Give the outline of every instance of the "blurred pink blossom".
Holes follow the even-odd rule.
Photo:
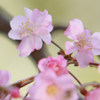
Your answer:
[[[5,87],[9,85],[10,84],[11,76],[9,72],[8,71],[0,70],[0,87]],[[0,100],[4,97],[5,97],[4,91],[3,93],[1,89],[0,94]],[[9,96],[5,96],[7,97],[3,99],[5,100],[9,100],[9,99],[11,95],[7,95]]]
[[[89,64],[91,61],[92,63],[94,59],[93,55],[100,55],[100,33],[97,32],[92,35],[91,36],[91,32],[88,30],[84,30],[84,27],[81,20],[77,19],[74,19],[70,21],[70,23],[69,27],[65,30],[64,34],[69,38],[73,40],[74,40],[74,42],[72,41],[67,41],[65,44],[66,50],[65,52],[67,55],[72,53],[77,50],[76,56],[75,56],[78,62],[80,67],[82,68],[86,68]]]
[[[0,70],[0,86],[4,86],[2,87],[9,85],[11,80],[11,75],[8,71]]]
[[[18,47],[17,48],[20,52],[19,56],[24,57],[30,55],[30,53],[34,51],[34,49],[38,50],[42,48],[43,42],[42,44],[42,40],[47,44],[49,45],[51,42],[51,37],[50,32],[51,32],[53,28],[52,23],[52,19],[51,15],[49,15],[47,10],[44,10],[44,12],[39,11],[38,9],[34,9],[33,11],[27,8],[25,8],[25,13],[26,17],[22,16],[18,16],[14,17],[10,23],[11,28],[12,28],[9,33],[8,35],[10,35],[8,36],[14,40],[22,40]]]
[[[56,58],[52,57],[45,58],[41,59],[38,63],[38,67],[41,72],[43,72],[50,68],[59,76],[65,74],[69,73],[68,72],[66,68],[67,67],[67,63],[66,59],[63,59],[65,58],[61,55],[57,56]]]
[[[6,90],[7,92],[6,94],[3,92],[3,90],[0,91],[0,100],[1,100],[1,98],[4,98],[4,100],[9,100],[11,96],[12,98],[17,98],[20,97],[19,89],[17,87],[10,87],[8,86],[10,84],[10,81],[11,81],[11,76],[10,73],[8,71],[0,70],[0,87],[5,87]],[[5,97],[5,95],[8,95]],[[8,86],[8,87],[7,87]],[[5,97],[5,98],[4,97]],[[12,100],[12,99],[11,100]]]
[[[74,85],[72,79],[66,74],[63,75],[58,77],[50,68],[49,70],[47,70],[44,72],[39,73],[35,78],[35,84],[30,87],[29,90],[30,100],[78,100],[78,95]]]
[[[86,95],[85,100],[100,100],[100,88],[96,89],[91,91]]]
[[[11,97],[16,98],[22,97],[20,95],[19,88],[15,87],[14,88],[10,88],[9,93],[10,91]]]

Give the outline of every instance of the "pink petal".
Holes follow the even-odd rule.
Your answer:
[[[41,38],[39,36],[35,35],[34,36],[34,40],[35,38],[34,43],[34,48],[37,50],[41,49],[43,44]]]
[[[32,22],[33,16],[33,11],[26,7],[24,9],[26,17],[30,19],[28,20],[31,20]]]
[[[53,25],[51,23],[50,26],[49,24],[47,28],[48,32],[51,32],[53,29]]]
[[[96,32],[92,34],[92,38],[96,38],[100,39],[100,32]]]
[[[93,62],[93,58],[94,60],[92,52],[88,51],[90,52],[85,53],[85,51],[78,51],[76,55],[76,58],[78,62],[80,67],[82,68],[86,68],[89,64],[91,62]]]
[[[7,71],[1,70],[0,73],[0,86],[5,86],[9,84],[11,79],[11,76],[9,72]]]
[[[65,30],[64,34],[70,39],[74,40],[74,39],[71,33],[70,26]]]
[[[21,40],[22,38],[18,35],[22,34],[19,32],[21,31],[17,29],[15,30],[10,30],[8,34],[9,38],[10,38],[14,40]]]
[[[42,17],[43,12],[39,11],[38,9],[34,9],[33,14],[33,22],[34,22],[41,16]]]
[[[93,44],[92,48],[95,49],[100,49],[100,45],[99,47],[100,43],[100,33],[96,32],[97,33],[92,34],[91,38],[92,36],[92,46]]]
[[[84,34],[85,33],[87,34],[84,36],[89,37],[91,36],[91,31],[89,30],[84,30]]]
[[[75,40],[76,38],[77,40],[77,36],[82,34],[84,32],[84,28],[81,20],[77,19],[74,19],[70,21],[70,27],[71,33]]]
[[[24,38],[23,39],[17,48],[20,52],[19,56],[24,57],[30,55],[30,53],[34,51],[34,37],[32,36],[28,36]]]
[[[38,67],[41,72],[45,71],[49,68],[48,63],[48,59],[46,58],[41,59],[38,63]]]
[[[45,20],[47,20],[48,22],[52,22],[52,16],[48,14],[46,17],[46,19]],[[47,11],[47,10],[46,10]],[[47,13],[48,13],[48,12]]]
[[[91,38],[92,36],[92,49],[93,55],[100,55],[100,45],[99,47],[100,43],[100,33],[99,32],[95,32],[97,33],[92,34]]]
[[[11,88],[10,91],[11,97],[16,98],[22,97],[20,95],[20,93],[19,88],[15,87],[13,88]]]
[[[58,65],[65,68],[67,67],[67,60],[63,57],[65,56],[59,55],[56,57]]]
[[[22,22],[26,22],[27,20],[28,19],[23,16],[16,16],[10,21],[10,25],[12,29],[22,29],[18,26],[22,26]]]
[[[38,34],[47,45],[49,45],[50,44],[52,39],[51,35],[47,30],[43,29],[42,28]]]
[[[100,49],[92,49],[93,55],[100,55]]]
[[[66,49],[65,54],[67,54],[67,55],[72,53],[78,49],[78,48],[75,44],[74,42],[67,42],[65,43],[65,47]]]

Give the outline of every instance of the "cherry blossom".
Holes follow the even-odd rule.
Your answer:
[[[20,95],[19,88],[15,87],[14,88],[10,88],[9,92],[11,95],[11,97],[16,98],[22,97]]]
[[[100,88],[93,90],[88,93],[88,95],[86,95],[85,100],[100,100]]]
[[[50,68],[59,76],[65,74],[69,73],[68,72],[66,68],[67,67],[67,63],[66,59],[63,59],[65,58],[61,55],[57,56],[56,58],[52,57],[45,58],[41,59],[38,63],[38,67],[40,71],[44,72],[45,71],[49,68]]]
[[[49,70],[47,70],[44,72],[39,73],[35,78],[35,84],[30,87],[29,90],[30,100],[77,100],[78,98],[77,92],[75,88],[75,84],[74,86],[72,79],[66,74],[63,75],[58,77],[50,68]]]
[[[10,84],[11,76],[9,72],[8,71],[0,70],[0,86],[6,86]]]
[[[4,87],[9,85],[10,84],[11,76],[9,72],[8,71],[0,70],[0,87]],[[3,98],[1,97],[5,97],[4,91],[3,93],[1,89],[0,94],[0,100]],[[5,100],[9,100],[10,96],[9,94],[6,98],[3,99]]]
[[[17,48],[20,52],[19,56],[24,57],[30,55],[30,53],[34,51],[34,49],[38,50],[42,48],[43,42],[42,44],[42,40],[47,44],[49,45],[51,42],[51,37],[50,32],[51,32],[53,28],[52,23],[52,18],[50,14],[49,15],[47,10],[44,10],[44,12],[39,11],[38,9],[34,9],[33,11],[27,8],[23,9],[25,10],[25,13],[26,17],[22,16],[17,16],[12,19],[10,23],[11,28],[12,28],[9,33],[8,35],[11,39],[16,40],[22,40],[18,47]]]
[[[3,92],[3,90],[0,91],[0,100],[3,98],[4,98],[4,100],[9,100],[11,96],[12,98],[17,98],[20,97],[19,89],[17,87],[9,87],[8,85],[10,84],[11,76],[10,73],[8,71],[0,70],[0,87],[2,88],[2,87],[5,89],[6,89],[6,92]],[[5,97],[6,94],[7,96]],[[5,98],[4,97],[5,97]],[[12,100],[12,99],[11,99]]]
[[[91,36],[91,32],[88,30],[84,30],[84,27],[81,20],[77,19],[74,19],[70,21],[70,23],[69,27],[65,30],[64,34],[69,38],[73,40],[74,40],[74,42],[72,41],[67,41],[65,44],[66,50],[65,52],[67,55],[73,53],[75,51],[77,51],[75,58],[76,58],[78,62],[80,67],[82,68],[86,68],[89,64],[91,61],[92,63],[94,59],[93,55],[100,55],[100,33],[97,32],[92,35]]]

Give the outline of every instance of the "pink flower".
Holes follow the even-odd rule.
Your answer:
[[[59,76],[65,74],[69,73],[68,72],[66,68],[67,67],[67,63],[66,59],[63,59],[65,58],[61,55],[57,56],[56,58],[52,57],[45,58],[41,59],[38,63],[38,67],[41,72],[43,72],[50,68]]]
[[[84,30],[84,28],[81,20],[77,19],[74,19],[70,21],[70,26],[65,30],[64,34],[69,38],[75,41],[73,42],[72,40],[71,42],[69,41],[65,43],[66,50],[65,52],[67,55],[72,53],[77,50],[77,52],[76,56],[75,56],[81,68],[85,68],[90,64],[88,63],[93,62],[94,58],[93,55],[100,55],[100,33],[97,32],[92,35],[91,36],[91,32],[88,30]]]
[[[100,100],[100,88],[90,91],[88,95],[86,95],[85,100]]]
[[[35,77],[35,84],[30,87],[29,90],[30,100],[78,100],[78,97],[76,89],[75,90],[75,85],[73,83],[72,79],[66,74],[63,75],[58,77],[52,70],[48,70],[39,74]]]
[[[0,87],[4,87],[10,84],[11,76],[9,72],[8,71],[0,70]],[[1,89],[0,94],[0,100],[1,100],[1,98],[5,96],[4,92],[3,93]],[[8,96],[6,96],[7,97],[3,99],[5,100],[9,100],[10,96],[9,94]]]
[[[0,70],[0,86],[4,86],[2,87],[9,85],[10,84],[11,76],[9,72],[8,71]]]
[[[0,87],[5,87],[6,90],[7,90],[8,93],[6,94],[1,89],[0,93],[2,93],[0,94],[0,100],[1,100],[2,97],[5,97],[4,100],[9,100],[10,99],[10,97],[16,98],[21,96],[19,96],[20,94],[19,94],[19,89],[17,87],[16,88],[14,87],[14,88],[8,86],[10,84],[11,76],[10,73],[8,71],[0,70]],[[5,95],[7,95],[6,98]],[[1,95],[1,94],[3,94]],[[7,86],[8,86],[8,87]],[[7,95],[8,94],[8,95]]]
[[[38,11],[38,9],[34,9],[34,11],[29,10],[31,9],[25,8],[25,13],[26,17],[22,16],[18,16],[14,17],[10,23],[12,29],[10,31],[8,35],[10,35],[8,36],[14,40],[22,40],[18,47],[17,48],[20,52],[19,56],[24,57],[30,55],[30,53],[34,51],[34,49],[38,50],[42,48],[43,42],[42,44],[42,40],[47,44],[49,45],[51,42],[51,37],[50,32],[51,32],[53,28],[52,23],[52,19],[51,15],[49,15],[47,10],[44,10],[44,12]]]
[[[15,87],[14,88],[10,88],[9,93],[10,91],[11,97],[15,98],[19,98],[20,96],[19,88]]]

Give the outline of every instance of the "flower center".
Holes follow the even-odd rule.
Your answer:
[[[83,34],[78,37],[78,42],[77,40],[75,41],[76,45],[80,47],[81,49],[85,46],[86,46],[88,50],[92,50],[92,44],[91,46],[92,38],[91,37],[87,37],[85,32],[84,34]],[[87,54],[87,50],[85,50],[86,52]]]
[[[25,22],[22,22],[22,26],[19,25],[19,26],[21,29],[20,33],[22,33],[18,35],[21,37],[29,35],[32,35],[37,25],[34,25],[33,22],[30,21],[28,17],[28,21],[24,23]]]
[[[53,96],[57,94],[59,92],[58,88],[53,85],[50,85],[47,89],[47,93],[51,96]]]

